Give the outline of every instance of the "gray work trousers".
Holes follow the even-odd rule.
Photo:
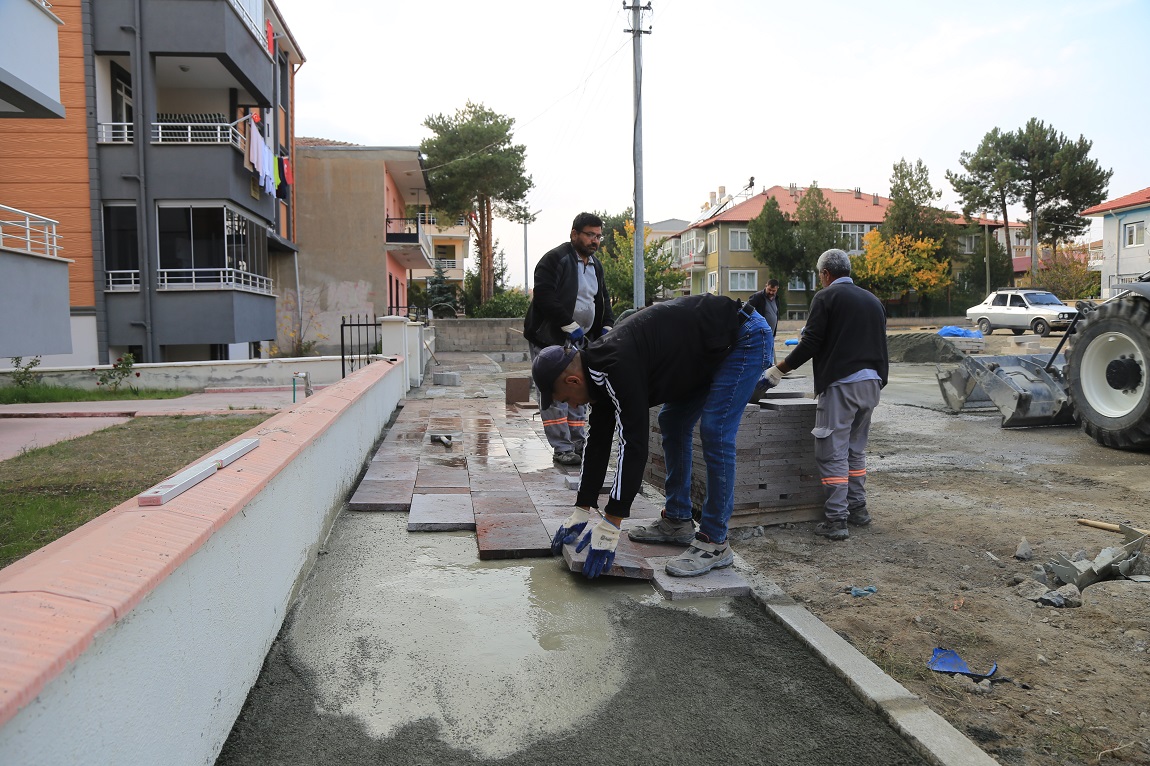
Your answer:
[[[825,515],[828,520],[841,521],[846,519],[850,510],[866,507],[866,460],[865,453],[872,413],[880,400],[881,383],[877,380],[864,380],[859,382],[834,384],[818,396],[815,427],[812,431],[815,441],[815,455],[826,496]]]

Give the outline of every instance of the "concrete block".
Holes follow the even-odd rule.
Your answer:
[[[459,372],[433,372],[433,385],[444,386],[462,386],[462,378]]]
[[[513,405],[519,402],[525,402],[530,400],[531,390],[531,381],[530,377],[508,377],[505,381],[505,403],[509,405]]]
[[[398,511],[405,512],[410,509],[414,487],[414,480],[383,480],[363,479],[348,502],[348,509],[354,511]]]
[[[655,588],[668,600],[699,598],[744,596],[751,593],[750,583],[733,566],[716,570],[694,577],[676,577],[668,574],[664,568],[671,557],[651,559],[654,572],[652,582]]]

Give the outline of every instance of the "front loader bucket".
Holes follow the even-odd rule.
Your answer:
[[[1065,357],[1060,353],[1047,371],[1049,356],[1042,354],[1035,355],[967,356],[958,369],[937,373],[944,398],[953,411],[958,412],[967,406],[981,406],[987,400],[1002,413],[1002,428],[1037,426],[1070,425],[1075,423],[1073,408],[1070,402],[1063,376]]]

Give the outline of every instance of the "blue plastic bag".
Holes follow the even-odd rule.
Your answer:
[[[941,328],[937,334],[943,337],[955,337],[978,338],[984,337],[979,330],[975,329],[962,328],[957,326],[949,325]]]

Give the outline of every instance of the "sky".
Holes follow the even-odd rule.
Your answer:
[[[1036,117],[1075,141],[1081,135],[1093,142],[1091,157],[1113,172],[1107,199],[1150,187],[1150,94],[1145,85],[1150,3],[1145,0],[972,0],[962,3],[903,1],[650,0],[652,10],[643,13],[641,42],[643,218],[649,223],[674,218],[692,221],[719,186],[736,195],[754,178],[753,191],[792,183],[888,195],[892,168],[900,159],[924,161],[943,205],[955,211],[961,206],[944,175],[993,128],[1015,131]],[[582,210],[619,213],[634,203],[634,59],[631,14],[619,0],[509,1],[424,0],[418,3],[371,0],[274,0],[307,59],[297,73],[296,133],[372,146],[415,146],[432,134],[422,123],[431,115],[452,115],[470,100],[514,119],[514,142],[525,146],[527,171],[535,184],[527,201],[537,220],[527,227],[526,260],[529,273],[543,253],[568,239],[573,217]],[[525,284],[524,225],[499,220],[494,233],[507,261],[509,287]]]

